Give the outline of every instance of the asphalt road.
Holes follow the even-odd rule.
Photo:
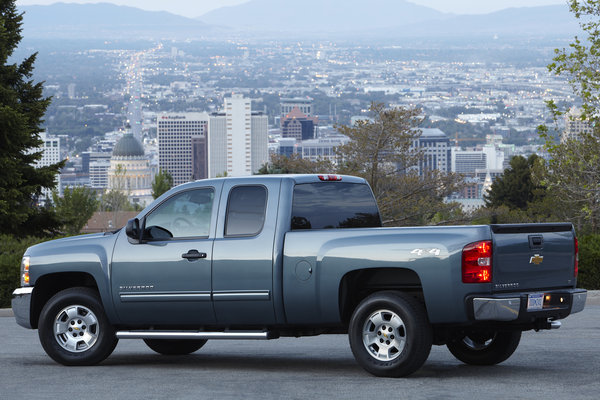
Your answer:
[[[410,377],[401,379],[375,378],[364,371],[355,363],[345,335],[323,336],[297,339],[287,338],[269,341],[209,341],[205,347],[190,356],[165,357],[154,353],[139,340],[121,340],[114,353],[98,367],[66,367],[56,364],[45,354],[38,341],[37,332],[19,327],[11,317],[0,317],[0,399],[110,398],[115,399],[254,399],[307,398],[351,399],[450,399],[544,399],[596,399],[600,397],[600,305],[588,305],[583,312],[567,318],[559,330],[539,332],[526,332],[516,353],[504,363],[493,367],[466,366],[455,360],[445,347],[434,346],[430,356],[423,368]]]

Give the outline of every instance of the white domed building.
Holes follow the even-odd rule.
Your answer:
[[[126,133],[116,144],[113,150],[108,173],[108,190],[116,190],[126,194],[132,203],[144,206],[148,204],[153,200],[152,193],[152,173],[148,159],[145,155],[142,144],[134,137],[132,133]]]

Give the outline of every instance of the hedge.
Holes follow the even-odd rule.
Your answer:
[[[31,246],[48,239],[43,239],[35,237],[27,237],[22,239],[18,239],[9,235],[0,235],[0,308],[10,307],[11,300],[14,289],[20,286],[20,266],[22,257],[26,249]]]
[[[590,290],[600,290],[600,234],[594,234],[579,237],[579,269],[577,286],[583,288]]]

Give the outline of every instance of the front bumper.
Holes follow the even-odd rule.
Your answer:
[[[479,321],[506,321],[529,322],[538,319],[561,319],[571,314],[579,312],[584,309],[587,296],[587,290],[583,289],[564,289],[562,290],[554,290],[529,292],[507,293],[492,295],[472,295],[467,297],[467,308],[469,311],[471,319]],[[544,303],[542,310],[527,310],[529,294],[544,293]]]
[[[25,328],[32,329],[30,318],[31,303],[32,295],[34,287],[23,287],[16,289],[13,293],[13,298],[11,303],[13,312],[17,323]]]

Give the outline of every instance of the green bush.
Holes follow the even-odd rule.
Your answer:
[[[22,256],[27,248],[46,239],[32,237],[28,237],[21,239],[8,235],[0,235],[0,308],[10,307],[11,300],[14,289],[20,286],[20,267]]]
[[[589,290],[596,290],[600,289],[600,234],[593,234],[579,237],[579,264],[578,287],[585,288]]]

